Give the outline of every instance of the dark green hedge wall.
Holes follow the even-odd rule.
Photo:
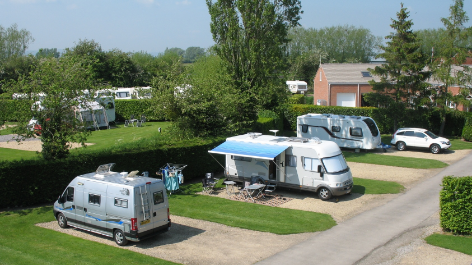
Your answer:
[[[472,177],[456,177],[448,176],[443,179],[442,184],[443,188],[440,193],[440,219],[441,227],[446,231],[452,232],[455,234],[472,234]]]
[[[4,99],[0,99],[0,120],[3,121],[18,121],[23,119],[25,118],[21,116],[25,114],[23,113],[28,113],[31,108],[33,101],[29,100],[18,100]]]
[[[123,121],[129,119],[131,115],[135,115],[135,118],[139,118],[143,113],[148,121],[161,121],[165,120],[165,118],[155,114],[150,109],[153,100],[145,99],[139,99],[141,100],[133,99],[126,100],[120,99],[122,100],[115,100],[115,104],[116,120],[119,121]]]
[[[0,161],[0,208],[37,205],[37,204],[53,202],[62,192],[67,185],[75,176],[87,173],[94,172],[99,165],[109,163],[116,163],[114,170],[118,172],[125,171],[139,170],[140,172],[149,171],[151,177],[156,177],[155,173],[159,168],[167,163],[181,163],[189,165],[183,172],[185,180],[203,178],[206,172],[220,172],[224,170],[220,165],[224,165],[224,155],[210,155],[208,151],[224,141],[224,137],[215,140],[183,141],[173,146],[163,146],[157,149],[141,150],[127,150],[78,155],[72,155],[66,159],[57,161],[33,160],[8,162]]]

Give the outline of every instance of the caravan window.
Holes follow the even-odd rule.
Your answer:
[[[296,160],[296,156],[291,155],[287,155],[285,156],[286,166],[292,167],[296,167],[297,165]]]
[[[303,126],[302,124],[302,131],[303,133],[307,133],[308,131],[308,125],[304,124]]]
[[[95,194],[89,194],[89,204],[96,205],[100,206],[100,197],[102,196]]]
[[[231,157],[233,160],[242,161],[251,162],[252,160],[252,158],[248,157],[236,156],[232,155]]]
[[[303,165],[305,170],[318,172],[318,165],[321,165],[319,159],[315,158],[311,158],[305,157],[303,159]]]
[[[362,128],[358,127],[350,127],[350,135],[353,136],[362,137],[363,135]]]
[[[119,207],[128,208],[128,200],[126,199],[114,198],[114,205]]]
[[[153,197],[154,205],[161,203],[165,202],[164,201],[163,191],[153,192]]]
[[[372,136],[376,137],[377,136],[379,135],[379,131],[376,124],[375,123],[372,119],[368,118],[367,118],[363,120],[367,125],[369,129],[371,132]]]
[[[332,126],[332,132],[340,132],[341,131],[341,127],[339,126]]]

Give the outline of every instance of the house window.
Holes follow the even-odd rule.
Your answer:
[[[286,166],[292,167],[296,167],[297,165],[296,160],[296,156],[290,155],[286,155],[285,158]]]
[[[95,194],[89,194],[89,204],[96,205],[100,206],[100,197],[102,196]]]
[[[163,203],[164,201],[163,191],[153,192],[153,197],[154,205],[156,205],[160,203]]]
[[[231,158],[236,161],[240,161],[251,162],[252,160],[253,159],[249,157],[245,157],[232,155]]]
[[[114,205],[119,207],[128,208],[128,200],[126,199],[114,198]]]
[[[340,132],[341,131],[341,127],[339,126],[332,126],[332,132]]]
[[[371,73],[367,71],[361,71],[362,77],[372,77]]]
[[[302,159],[304,168],[305,170],[318,172],[318,165],[321,165],[320,160],[316,158],[312,158],[304,157]]]
[[[363,136],[362,129],[363,128],[357,127],[350,127],[350,135],[352,136],[361,137]]]

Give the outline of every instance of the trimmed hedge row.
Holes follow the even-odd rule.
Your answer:
[[[0,102],[0,121],[17,121],[21,120],[22,113],[30,113],[27,111],[29,111],[34,101],[30,100],[11,100],[1,99]]]
[[[218,155],[213,157],[207,152],[225,140],[222,138],[213,140],[197,141],[183,141],[173,146],[151,147],[147,150],[137,150],[107,151],[77,155],[72,155],[66,159],[55,161],[36,160],[6,161],[0,161],[0,168],[0,208],[37,205],[43,203],[49,203],[55,200],[62,192],[71,180],[76,176],[86,173],[94,172],[100,164],[116,163],[116,167],[112,170],[119,172],[124,171],[140,170],[140,172],[149,171],[150,176],[155,176],[155,172],[166,163],[181,163],[189,165],[183,172],[186,180],[198,178],[203,178],[205,173],[223,171],[224,156]]]
[[[448,176],[443,178],[442,184],[443,188],[440,193],[440,219],[441,227],[446,231],[452,232],[455,234],[472,234],[472,177],[456,177]]]
[[[465,124],[462,131],[462,138],[466,140],[467,141],[472,141],[472,117],[467,117],[465,123]]]
[[[115,104],[116,120],[119,121],[124,121],[129,119],[131,115],[135,115],[135,118],[139,118],[143,114],[146,116],[147,120],[154,121],[162,121],[166,119],[153,113],[150,108],[152,103],[152,101],[148,99],[139,99],[141,100],[133,99],[126,100],[120,99],[122,100],[115,100]]]
[[[375,120],[381,133],[386,134],[393,133],[394,123],[392,116],[387,109],[382,109],[371,107],[363,107],[359,108],[349,107],[294,104],[288,106],[284,114],[284,128],[287,130],[296,130],[297,117],[309,113],[328,113],[351,116],[368,116]],[[429,109],[419,109],[417,110],[407,109],[403,119],[398,122],[398,127],[416,127],[428,129],[435,133],[439,133],[441,122],[439,109],[427,110]],[[453,136],[461,136],[464,128],[465,121],[468,117],[472,117],[472,113],[464,112],[453,110],[448,110],[446,117],[446,126],[444,131],[444,135]]]

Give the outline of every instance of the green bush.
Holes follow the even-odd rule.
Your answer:
[[[288,103],[291,104],[306,104],[306,102],[304,94],[294,94],[288,98]]]
[[[119,148],[92,153],[87,152],[71,155],[67,159],[52,161],[40,160],[0,161],[0,168],[0,208],[35,205],[54,201],[62,192],[67,185],[74,177],[85,173],[94,172],[99,165],[109,163],[116,163],[115,172],[136,170],[149,171],[150,176],[156,176],[155,173],[159,168],[167,163],[181,163],[189,165],[183,172],[186,180],[197,178],[203,178],[205,173],[223,171],[220,165],[224,165],[224,156],[212,156],[207,152],[225,140],[221,138],[204,140],[200,139],[183,141],[171,144],[152,145],[152,142],[133,144]]]
[[[443,178],[442,187],[443,187],[440,193],[440,223],[442,228],[447,231],[457,234],[472,234],[472,220],[471,216],[472,210],[472,177],[456,177],[448,176]]]
[[[126,100],[120,99],[122,100],[115,100],[115,105],[116,121],[124,121],[129,119],[131,115],[135,115],[135,117],[140,117],[143,113],[146,117],[148,121],[162,121],[166,119],[161,116],[155,114],[151,109],[152,104],[152,100],[148,99],[130,99]]]
[[[3,121],[18,121],[28,119],[32,118],[30,117],[24,117],[25,113],[29,114],[33,101],[29,100],[22,99],[20,100],[4,99],[0,99],[0,120]]]
[[[462,131],[462,138],[467,141],[472,141],[472,117],[467,117],[465,123],[465,124]]]

